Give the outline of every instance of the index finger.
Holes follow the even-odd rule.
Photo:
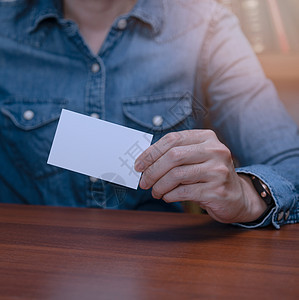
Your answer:
[[[172,132],[164,136],[154,144],[152,145],[146,150],[136,159],[135,164],[135,170],[138,172],[143,172],[151,165],[163,155],[172,148],[178,146],[184,146],[188,145],[201,143],[207,140],[209,133],[210,135],[210,130],[186,130],[184,131],[176,132]]]

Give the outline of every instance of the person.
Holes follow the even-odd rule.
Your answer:
[[[237,19],[227,10],[213,0],[162,0],[101,0],[97,1],[59,0],[0,1],[0,110],[0,172],[1,202],[86,207],[98,207],[112,201],[118,209],[182,211],[180,201],[195,201],[216,220],[251,228],[273,224],[276,229],[285,224],[297,223],[299,219],[298,195],[299,187],[299,131],[279,100],[273,84],[266,78],[249,44],[242,34]],[[118,190],[110,183],[47,165],[47,159],[62,107],[71,110],[154,134],[154,143],[136,159],[135,169],[143,173],[138,190]],[[104,139],[100,136],[93,136],[97,139]]]

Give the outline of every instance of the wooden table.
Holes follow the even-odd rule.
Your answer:
[[[0,209],[0,299],[190,299],[200,298],[259,299],[299,299],[299,225],[286,225],[279,231],[271,228],[259,230],[248,230],[214,222],[208,216],[185,214],[102,210],[9,205],[1,204]]]

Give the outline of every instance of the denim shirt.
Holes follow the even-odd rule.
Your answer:
[[[169,132],[211,126],[221,140],[229,147],[240,166],[236,172],[256,175],[267,184],[277,205],[261,223],[251,227],[265,226],[271,223],[277,228],[284,224],[298,222],[299,160],[299,139],[298,128],[285,111],[271,82],[267,80],[257,60],[239,27],[237,19],[224,8],[212,0],[140,0],[129,13],[118,17],[114,22],[98,54],[94,56],[84,41],[76,24],[63,18],[60,1],[37,1],[31,9],[25,9],[25,0],[0,1],[0,191],[0,202],[54,205],[59,206],[92,207],[127,209],[181,211],[181,204],[167,204],[151,197],[150,191],[125,189],[106,182],[48,165],[47,159],[62,108],[89,115],[154,134],[154,142]],[[100,136],[94,136],[95,139],[106,140]]]

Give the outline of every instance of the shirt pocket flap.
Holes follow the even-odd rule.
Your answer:
[[[65,99],[53,99],[45,101],[41,100],[27,99],[20,99],[12,98],[14,99],[9,99],[4,102],[1,108],[1,112],[11,120],[17,128],[24,130],[31,130],[36,129],[52,122],[56,120],[60,117],[61,110],[66,106],[67,102]]]
[[[123,111],[126,117],[135,123],[146,128],[150,130],[156,131],[167,130],[174,127],[184,121],[192,112],[192,97],[188,94],[182,96],[181,94],[174,94],[170,95],[153,96],[143,97],[139,97],[128,99],[123,102]]]

